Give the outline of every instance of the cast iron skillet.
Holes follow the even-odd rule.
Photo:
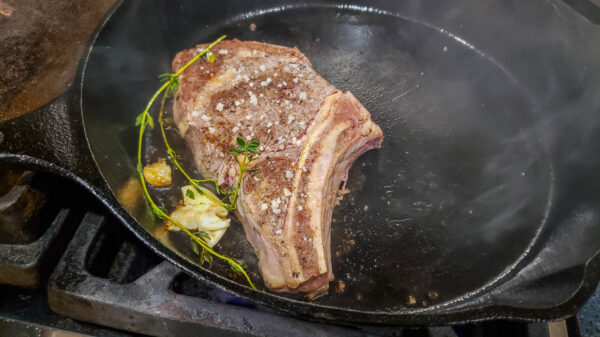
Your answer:
[[[569,315],[590,295],[600,276],[600,148],[600,29],[559,1],[457,2],[423,1],[388,2],[380,1],[323,2],[242,1],[238,2],[148,0],[124,2],[105,20],[81,65],[78,78],[70,91],[41,109],[0,125],[3,163],[45,169],[74,179],[95,194],[145,243],[190,274],[255,303],[301,317],[335,322],[422,325],[497,318],[548,319]],[[211,41],[220,35],[298,47],[312,62],[316,70],[337,87],[354,93],[385,132],[384,146],[361,157],[351,169],[348,186],[352,192],[335,211],[332,227],[333,272],[346,288],[312,301],[262,290],[257,291],[227,278],[227,269],[218,263],[211,271],[200,267],[185,238],[165,232],[162,224],[153,218],[142,199],[135,172],[136,128],[133,121],[159,83],[156,75],[170,71],[170,62],[176,52],[202,42]],[[218,250],[246,261],[256,283],[262,286],[255,258],[239,224],[233,224]],[[148,134],[146,160],[164,156],[156,137]],[[174,202],[168,191],[154,191],[167,206]]]

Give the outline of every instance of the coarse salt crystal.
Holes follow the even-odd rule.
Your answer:
[[[267,132],[269,135],[271,131],[271,129],[268,129]]]
[[[291,124],[295,118],[295,117],[290,115],[289,117],[288,115],[287,124]]]
[[[249,134],[247,137],[246,135],[246,140],[250,141],[252,138]]]
[[[273,209],[273,213],[276,214],[280,214],[281,212],[281,210],[279,209]]]
[[[250,99],[250,103],[256,105],[258,103],[257,98],[255,95],[252,95]]]
[[[260,70],[264,72],[266,69],[267,68],[263,65],[262,65],[258,68],[260,68]]]
[[[209,127],[209,131],[212,135],[215,131],[216,130],[212,127]]]
[[[204,115],[203,114],[200,118],[205,121],[210,121],[211,117]]]
[[[228,54],[228,50],[226,49],[221,49],[220,51],[219,49],[219,54],[225,55]]]
[[[283,86],[287,86],[287,84],[284,80],[282,83]]]
[[[259,151],[263,151],[264,150],[264,146],[262,145],[259,146]]]
[[[238,101],[234,101],[234,104],[237,106],[241,105],[240,104],[240,102]]]
[[[282,229],[279,229],[274,232],[276,235],[282,234]]]
[[[288,197],[291,196],[291,192],[286,188],[283,189],[284,196]]]
[[[232,129],[232,133],[233,131],[234,133],[238,131],[240,129],[236,126]]]
[[[302,100],[305,100],[307,97],[306,91],[305,93],[304,91],[299,94],[299,98]]]
[[[278,84],[277,87],[281,88],[282,86],[282,84]]]
[[[306,125],[304,121],[299,121],[298,123],[301,127],[305,127],[305,125]]]
[[[222,112],[224,107],[224,106],[220,101],[218,104],[217,102],[216,109],[217,111]]]
[[[249,85],[251,87],[253,87],[254,84],[252,83],[254,82],[250,82]]]
[[[293,81],[294,83],[298,83],[299,79],[298,81],[298,78],[294,78]]]
[[[191,116],[194,117],[198,117],[200,113],[199,111],[195,110],[193,112],[192,110]]]
[[[271,206],[274,210],[275,209],[279,208],[280,201],[279,203],[277,199],[273,199],[275,200],[271,200]]]
[[[265,81],[261,81],[260,84],[260,85],[264,87],[268,85],[269,84]]]
[[[268,84],[272,82],[272,80],[269,76],[266,80],[267,85]]]
[[[265,94],[261,93],[259,95],[260,98],[264,97],[264,95]]]
[[[246,118],[248,120],[250,120],[252,116],[250,114],[246,115],[245,119]]]
[[[278,73],[276,73],[275,72],[274,77],[277,77],[278,75]]]
[[[287,178],[288,180],[293,178],[294,176],[294,175],[290,170],[286,170],[285,173],[286,180]]]
[[[269,128],[274,124],[271,122],[269,122],[267,125],[268,129]]]
[[[266,203],[262,203],[261,206],[261,211],[266,211],[268,209],[268,205]]]
[[[302,211],[303,208],[300,204],[297,208],[299,212]]]

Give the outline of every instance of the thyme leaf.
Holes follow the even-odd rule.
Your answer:
[[[137,126],[141,125],[143,121],[144,113],[141,113],[136,117],[135,126]]]
[[[210,236],[204,231],[199,231],[195,233],[198,236],[203,237],[207,239],[210,239]]]
[[[201,255],[200,251],[200,247],[196,242],[192,241],[191,240],[191,245],[193,252],[197,255]]]
[[[210,63],[214,63],[216,57],[215,56],[211,51],[208,51],[205,56],[205,57]]]
[[[208,253],[204,248],[200,256],[200,261],[203,266],[205,262],[209,264],[209,269],[212,268],[213,258],[213,256]]]

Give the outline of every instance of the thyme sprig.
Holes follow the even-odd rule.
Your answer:
[[[251,169],[247,168],[249,163],[256,159],[252,154],[260,154],[257,147],[261,144],[258,141],[254,140],[247,144],[242,138],[238,137],[237,136],[236,140],[239,146],[237,147],[232,147],[232,151],[228,152],[234,156],[239,167],[237,180],[235,186],[229,194],[231,201],[230,207],[234,209],[236,208],[239,187],[240,187],[242,176],[244,172],[253,172],[258,170],[258,168]]]
[[[199,232],[193,233],[170,217],[165,209],[157,205],[150,195],[147,186],[143,173],[142,154],[143,136],[147,126],[154,127],[154,122],[149,110],[158,97],[163,94],[159,116],[159,122],[169,157],[178,168],[197,189],[212,200],[221,205],[226,204],[219,200],[213,200],[209,193],[203,193],[203,187],[199,186],[197,182],[207,181],[211,180],[200,180],[192,179],[179,164],[177,160],[177,155],[168,143],[164,129],[164,123],[162,117],[166,98],[177,90],[179,85],[178,76],[201,57],[206,57],[209,62],[214,62],[215,55],[209,50],[213,47],[227,36],[223,35],[218,39],[213,42],[203,50],[174,74],[163,74],[160,77],[164,82],[160,88],[153,94],[142,113],[137,116],[135,125],[140,126],[138,142],[138,156],[137,169],[145,197],[155,215],[162,219],[167,220],[189,236],[193,243],[192,247],[196,253],[198,247],[202,247],[201,259],[202,264],[207,261],[212,266],[212,256],[216,257],[227,262],[234,272],[244,276],[249,285],[254,289],[256,288],[245,270],[239,262],[231,258],[218,253],[208,246],[202,237],[205,232]],[[234,190],[236,196],[231,199],[231,204],[234,208],[237,197],[237,192],[241,179],[241,175],[244,171],[245,167],[240,164],[240,168],[237,183]],[[235,156],[238,163],[246,163],[248,156],[244,154],[244,159],[240,161],[237,154]],[[210,253],[211,257],[206,259],[207,253]],[[241,152],[234,151],[236,154]]]

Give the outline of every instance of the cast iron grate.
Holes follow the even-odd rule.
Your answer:
[[[92,240],[85,262],[86,269],[91,275],[106,279],[121,284],[131,283],[149,271],[161,262],[160,258],[145,247],[132,237],[130,233],[118,230],[117,226],[104,225]]]
[[[1,178],[0,195],[0,284],[5,284],[31,288],[43,286],[49,274],[60,257],[80,219],[82,212],[76,207],[66,207],[67,195],[78,193],[77,188],[71,185],[67,188],[57,189],[62,180],[40,173],[2,169],[0,173]]]

